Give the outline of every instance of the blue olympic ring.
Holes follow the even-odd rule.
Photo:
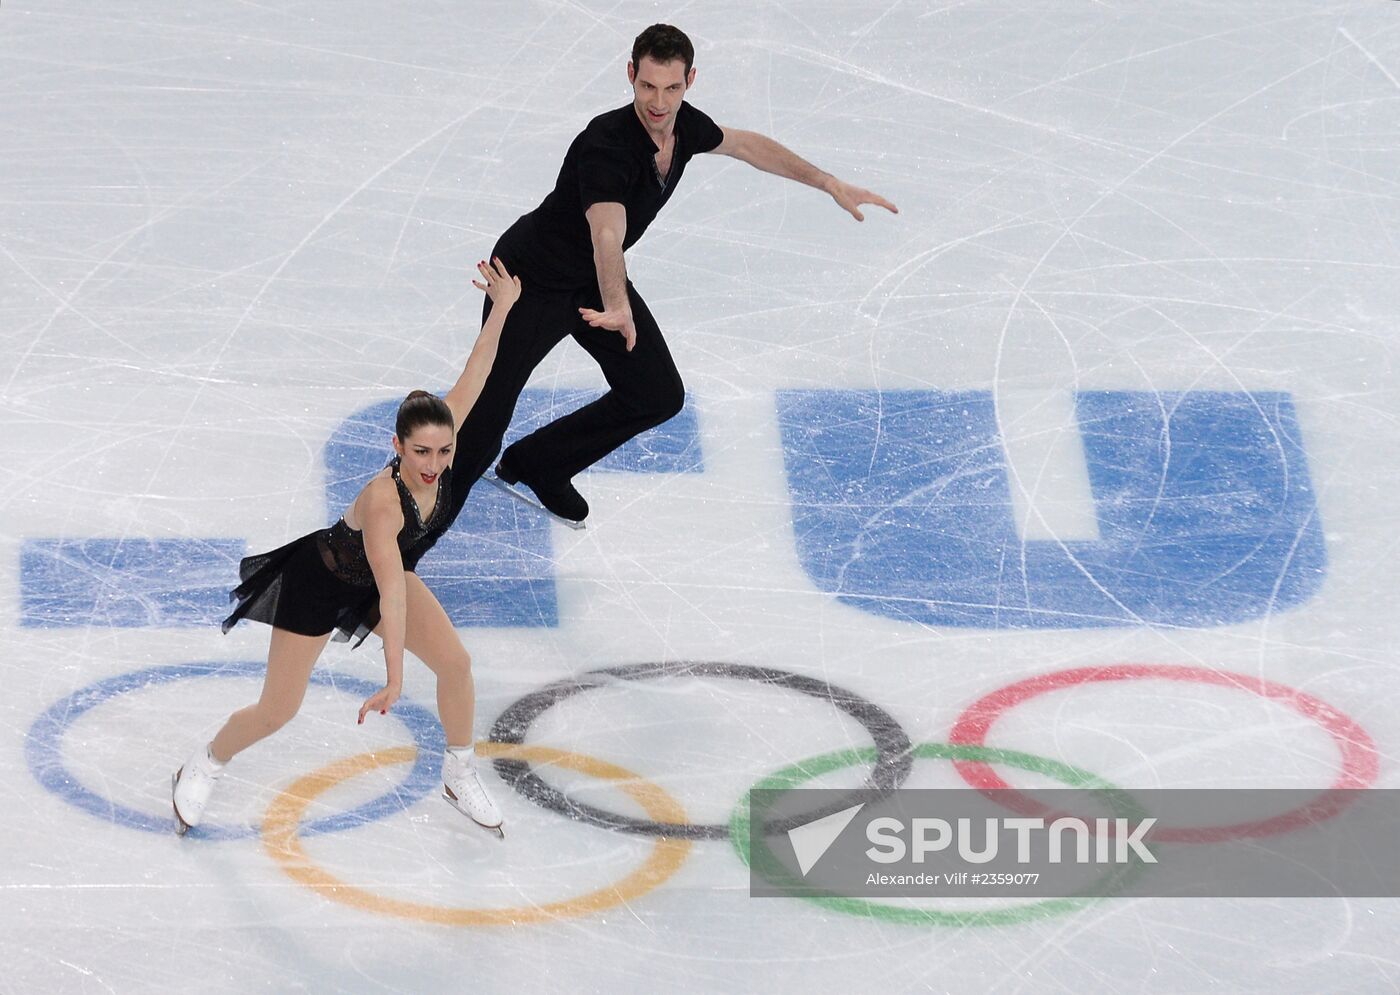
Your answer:
[[[262,677],[266,664],[251,662],[192,663],[134,671],[93,683],[56,702],[35,721],[27,736],[26,759],[35,780],[63,800],[98,817],[123,826],[149,832],[173,834],[173,814],[158,816],[125,807],[86,788],[62,763],[62,739],[73,723],[94,707],[118,695],[155,684],[195,677]],[[435,715],[423,707],[400,698],[390,713],[406,725],[417,747],[417,757],[404,781],[384,794],[352,809],[303,824],[302,834],[329,833],[352,828],[405,810],[436,787],[446,740]],[[328,672],[312,671],[311,682],[364,698],[380,690],[377,684]],[[189,831],[188,838],[223,840],[257,837],[261,827],[224,827],[206,823]]]

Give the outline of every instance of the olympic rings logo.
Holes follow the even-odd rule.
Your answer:
[[[504,908],[458,908],[386,898],[343,882],[309,859],[300,844],[300,826],[306,807],[330,788],[352,776],[390,764],[415,762],[422,755],[409,746],[376,754],[365,754],[343,760],[296,781],[271,804],[263,830],[264,848],[292,879],[342,904],[396,917],[445,925],[468,926],[517,925],[549,921],[597,912],[632,900],[658,887],[678,870],[687,857],[691,844],[685,840],[656,838],[651,853],[641,867],[609,886],[566,900]],[[655,819],[683,822],[686,816],[679,804],[659,787],[622,768],[589,757],[544,747],[480,744],[481,754],[518,761],[557,765],[617,784]]]
[[[798,693],[828,704],[861,724],[873,743],[870,748],[844,750],[797,762],[762,779],[755,788],[792,787],[842,767],[869,765],[869,785],[882,791],[898,788],[911,774],[915,760],[947,760],[974,789],[1011,788],[991,767],[992,763],[1032,771],[1074,786],[1096,786],[1127,795],[1087,771],[1047,758],[987,746],[988,730],[1012,708],[1042,695],[1109,682],[1167,680],[1242,691],[1288,708],[1319,726],[1331,737],[1341,761],[1330,789],[1371,787],[1379,773],[1378,755],[1372,738],[1360,725],[1323,700],[1272,681],[1197,667],[1128,664],[1057,671],[1016,682],[973,701],[954,722],[947,743],[913,743],[893,716],[863,696],[817,679],[773,668],[729,663],[681,661],[612,666],[549,684],[516,700],[500,714],[478,752],[491,758],[499,777],[524,798],[573,820],[653,840],[643,864],[614,883],[572,898],[508,908],[457,908],[388,898],[346,882],[310,859],[301,843],[303,837],[348,829],[405,811],[436,788],[444,742],[435,715],[421,706],[402,698],[391,713],[406,727],[414,744],[342,759],[289,785],[271,804],[260,828],[203,825],[190,832],[191,839],[222,840],[261,836],[264,849],[290,878],[330,899],[379,914],[444,925],[479,926],[532,923],[591,914],[637,898],[661,885],[682,866],[695,840],[729,839],[745,864],[765,857],[749,852],[747,792],[726,824],[691,823],[679,801],[637,774],[596,758],[524,741],[535,721],[554,705],[592,690],[669,677],[749,681]],[[36,780],[65,801],[101,819],[139,831],[171,833],[170,816],[142,813],[84,787],[62,762],[63,739],[75,721],[108,700],[158,684],[196,677],[261,678],[262,663],[194,663],[140,670],[96,682],[56,702],[33,722],[27,738],[26,759]],[[952,911],[834,898],[809,898],[843,913],[920,925],[993,926],[1066,913],[1092,900],[1086,896],[998,908]],[[1283,833],[1337,812],[1324,802],[1265,820],[1203,828],[1162,828],[1157,838],[1175,843],[1202,843]],[[333,787],[380,768],[407,765],[409,771],[393,789],[346,812],[308,821],[308,807]],[[550,786],[537,771],[553,765],[608,783],[628,795],[647,814],[644,819],[587,805]],[[364,681],[316,670],[311,681],[362,698],[377,689]],[[1125,874],[1109,874],[1093,894],[1110,895],[1125,884]]]
[[[262,679],[267,667],[262,663],[237,663],[195,663],[138,670],[96,682],[57,701],[33,723],[26,739],[26,758],[32,774],[40,784],[69,803],[97,817],[131,829],[164,834],[172,831],[170,815],[140,812],[88,789],[64,764],[62,743],[75,722],[106,701],[155,685],[199,677]],[[437,758],[446,746],[436,715],[411,701],[400,700],[391,714],[409,730],[419,755],[403,782],[390,792],[347,812],[307,823],[303,830],[309,835],[349,829],[398,812],[435,788],[439,770]],[[311,683],[364,699],[379,690],[379,685],[317,669],[311,673]],[[259,831],[250,827],[223,827],[206,823],[189,831],[192,838],[222,840],[255,837]]]

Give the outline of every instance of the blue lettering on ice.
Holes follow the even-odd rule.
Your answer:
[[[477,482],[456,523],[419,564],[417,571],[436,595],[455,626],[554,626],[558,625],[550,519],[484,482]],[[398,401],[387,401],[359,411],[339,426],[326,447],[327,495],[331,517],[338,516],[370,476],[385,465]],[[628,442],[592,467],[589,472],[699,473],[703,470],[697,418],[689,403],[676,417]],[[529,389],[522,393],[505,445],[596,398],[596,391]]]
[[[778,402],[799,559],[818,586],[849,604],[882,616],[928,624],[986,628],[1083,627],[1143,624],[1202,626],[1243,621],[1300,605],[1316,592],[1326,568],[1325,549],[1294,407],[1288,395],[1272,393],[1091,391],[1078,395],[1077,410],[1101,535],[1100,541],[1022,541],[1014,525],[1005,458],[988,392],[781,391]],[[36,627],[164,627],[214,624],[223,617],[245,543],[238,539],[35,538],[20,547],[21,624]],[[488,486],[479,483],[459,520],[419,567],[457,626],[550,626],[558,624],[549,520]],[[362,411],[339,426],[327,448],[329,518],[337,515],[386,457],[394,407],[392,400]],[[680,416],[622,447],[594,468],[601,471],[695,473],[703,471],[695,413],[688,406]],[[586,392],[525,391],[508,442],[590,399]]]
[[[38,539],[25,540],[20,552],[21,625],[35,627],[174,627],[212,624],[222,619],[229,609],[229,589],[237,584],[237,564],[246,551],[242,539]]]
[[[1325,548],[1293,403],[1281,393],[1086,391],[1075,401],[1102,539],[1095,541],[1023,541],[1014,523],[1006,461],[989,392],[800,390],[779,392],[778,404],[799,558],[818,587],[865,612],[924,624],[986,628],[1076,628],[1145,624],[1198,627],[1243,621],[1297,606],[1316,593],[1326,568]]]
[[[216,625],[230,610],[229,592],[238,582],[237,563],[247,553],[245,540],[228,538],[191,539],[37,538],[23,542],[20,555],[21,625],[36,627],[172,627]],[[486,484],[478,483],[455,525],[419,565],[418,572],[438,596],[456,626],[553,626],[558,624],[549,519]],[[357,412],[339,426],[326,447],[328,520],[337,518],[369,477],[387,462],[397,401],[388,401]],[[703,469],[697,419],[689,404],[677,417],[622,446],[591,469],[640,473],[700,473]],[[506,444],[596,397],[596,392],[532,389],[524,391]]]

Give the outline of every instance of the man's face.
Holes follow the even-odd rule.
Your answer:
[[[628,77],[634,88],[634,105],[636,112],[654,139],[658,142],[673,129],[676,114],[686,91],[695,79],[695,68],[686,75],[684,61],[677,59],[662,63],[644,55],[639,65],[628,63]]]

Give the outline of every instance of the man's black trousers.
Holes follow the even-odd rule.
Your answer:
[[[620,332],[589,326],[578,314],[579,307],[602,310],[596,286],[568,292],[533,288],[522,277],[523,295],[512,307],[501,335],[496,358],[480,397],[459,430],[453,475],[465,472],[473,482],[493,464],[520,395],[535,367],[568,334],[596,360],[610,388],[602,397],[516,441],[506,454],[513,469],[529,482],[558,486],[640,433],[673,417],[682,409],[685,389],[656,321],[629,280],[627,288],[636,330],[636,345],[629,353]],[[483,308],[483,324],[493,308],[489,297]]]

